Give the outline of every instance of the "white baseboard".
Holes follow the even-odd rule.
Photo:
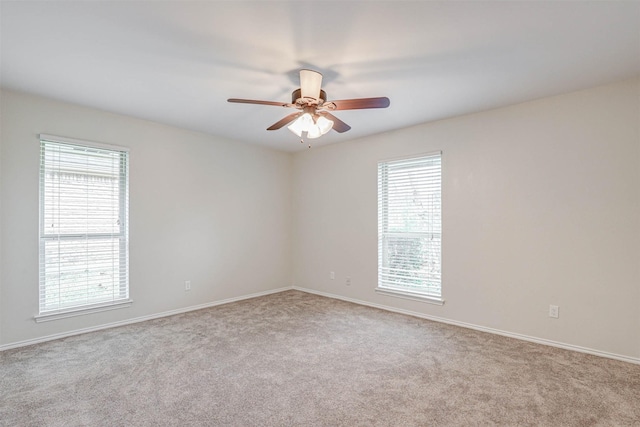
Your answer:
[[[593,355],[621,361],[636,364],[640,364],[640,358],[636,358],[583,347],[525,335],[486,327],[429,315],[421,313],[378,304],[320,291],[305,288],[293,285],[293,289],[300,291],[371,307],[434,321],[453,325],[475,330],[531,342],[564,349]]]
[[[281,292],[294,289],[300,291],[321,296],[340,300],[402,314],[480,331],[540,344],[588,354],[640,365],[640,358],[636,358],[554,341],[500,330],[453,320],[370,302],[297,286],[288,286],[270,290],[187,307],[121,321],[66,332],[8,344],[0,345],[0,352],[6,350],[17,348],[96,331],[137,323],[216,306]]]
[[[251,294],[197,305],[134,318],[87,328],[78,329],[62,333],[50,335],[33,339],[21,341],[0,346],[0,352],[6,350],[45,342],[76,335],[127,325],[188,312],[216,306],[258,297],[281,292],[293,289],[293,287],[289,286]]]

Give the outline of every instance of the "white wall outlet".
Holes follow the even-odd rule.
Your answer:
[[[330,280],[335,280],[335,272],[333,271],[331,271],[329,277],[330,275]]]
[[[549,317],[554,318],[558,318],[559,316],[559,307],[555,305],[550,305],[549,308]]]
[[[351,277],[347,276],[346,279],[345,284],[347,285],[345,286],[350,286],[351,284]]]
[[[185,281],[185,291],[189,291],[191,288],[191,281],[187,280],[189,281]]]

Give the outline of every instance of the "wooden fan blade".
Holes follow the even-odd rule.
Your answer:
[[[298,113],[293,113],[285,117],[268,128],[266,129],[269,130],[275,130],[279,129],[295,120],[297,118],[302,114],[304,113],[300,112],[296,112]]]
[[[390,100],[386,97],[378,97],[374,98],[365,98],[341,100],[331,101],[322,106],[325,108],[331,110],[347,110],[362,109],[383,108],[387,108],[390,104]],[[334,108],[329,104],[332,104],[336,107]]]
[[[347,124],[333,115],[327,112],[318,113],[324,116],[326,118],[334,122],[332,129],[340,133],[346,132],[347,131],[351,129],[351,127]]]
[[[280,102],[268,101],[255,100],[243,99],[231,98],[226,101],[233,103],[257,104],[262,105],[266,105],[286,107],[296,107],[292,104]]]

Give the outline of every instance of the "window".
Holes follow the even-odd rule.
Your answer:
[[[41,316],[111,307],[123,303],[129,303],[128,270],[128,153],[127,149],[86,143],[79,141],[45,135],[40,135],[40,249],[39,310]]]
[[[441,296],[441,153],[430,155],[400,160],[379,162],[378,168],[378,291],[384,293],[429,300],[438,303],[442,303]]]

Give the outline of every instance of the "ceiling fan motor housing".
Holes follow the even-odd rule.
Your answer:
[[[302,92],[300,87],[292,92],[292,99],[291,103],[295,105],[303,106],[308,105],[312,103],[319,105],[321,105],[325,102],[327,98],[325,90],[320,90],[320,96],[318,100],[314,100],[311,98],[302,98]]]

